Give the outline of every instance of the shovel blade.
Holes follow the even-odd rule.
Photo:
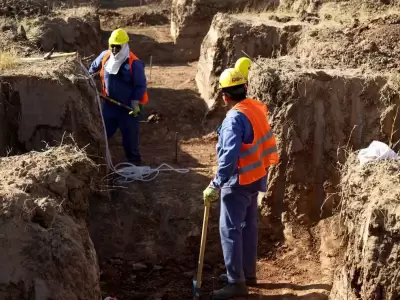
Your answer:
[[[195,280],[193,280],[193,299],[199,299],[200,295],[200,287],[197,286],[197,281]]]

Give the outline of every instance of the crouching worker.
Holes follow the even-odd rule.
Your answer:
[[[227,272],[219,277],[228,285],[224,288],[213,292],[214,299],[226,299],[248,295],[248,285],[256,284],[256,270],[258,235],[258,205],[257,196],[260,191],[265,192],[267,187],[267,180],[268,168],[272,165],[278,163],[278,155],[276,141],[267,119],[267,107],[259,101],[247,98],[246,81],[241,73],[232,68],[224,71],[220,77],[219,82],[225,104],[231,108],[218,131],[219,138],[217,146],[218,168],[216,175],[203,193],[205,205],[218,200],[221,193],[220,233],[222,248]]]
[[[141,161],[141,157],[139,143],[140,142],[139,113],[148,101],[148,96],[146,86],[146,78],[144,68],[144,63],[135,56],[129,49],[129,35],[122,29],[118,29],[113,31],[109,39],[109,49],[102,52],[91,65],[89,72],[92,74],[100,71],[100,75],[102,82],[102,91],[103,95],[132,108],[132,114],[125,108],[119,106],[109,101],[105,101],[103,107],[103,115],[107,134],[107,138],[111,138],[119,128],[122,135],[124,148],[127,161],[136,165],[140,165]]]

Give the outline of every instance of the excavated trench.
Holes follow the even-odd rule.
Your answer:
[[[2,179],[0,190],[0,253],[0,299],[99,299],[101,295],[97,256],[87,228],[87,214],[93,181],[99,169],[93,161],[103,156],[104,138],[97,105],[94,101],[94,91],[88,85],[88,81],[78,76],[84,74],[79,64],[74,59],[32,63],[28,71],[24,65],[3,72],[0,81],[0,142],[1,156],[8,156],[0,158],[0,172]]]
[[[157,123],[143,124],[143,151],[147,166],[167,162],[175,166],[194,168],[187,174],[161,174],[155,181],[115,186],[100,180],[103,173],[75,145],[85,149],[91,158],[102,165],[104,143],[103,130],[93,90],[81,76],[80,66],[73,60],[40,62],[28,70],[22,67],[3,73],[0,85],[0,147],[2,156],[18,154],[64,143],[68,145],[41,153],[31,152],[24,155],[0,159],[0,171],[7,180],[1,183],[0,213],[3,224],[0,234],[1,247],[5,247],[1,257],[0,298],[15,299],[95,299],[112,295],[120,299],[186,299],[192,296],[192,282],[196,269],[203,211],[201,192],[213,175],[215,135],[198,129],[203,117],[204,103],[193,90],[195,73],[193,66],[170,66],[166,75],[164,67],[155,68],[149,92],[153,97],[149,109],[160,117]],[[273,129],[278,141],[281,163],[271,170],[268,192],[260,197],[260,234],[258,271],[261,285],[251,290],[255,297],[270,299],[327,299],[333,281],[332,299],[340,299],[351,290],[355,291],[354,299],[376,295],[378,299],[395,299],[399,296],[397,276],[390,281],[387,275],[395,270],[396,262],[397,207],[388,194],[373,210],[366,205],[365,198],[353,200],[364,205],[349,205],[355,192],[362,190],[373,200],[378,192],[371,174],[352,169],[358,163],[348,160],[350,167],[339,172],[336,165],[347,163],[347,152],[365,147],[375,138],[395,145],[400,138],[400,119],[396,116],[399,107],[398,80],[394,74],[341,68],[304,68],[299,58],[278,56],[292,54],[303,46],[304,24],[250,24],[242,18],[216,15],[209,33],[203,43],[196,78],[200,93],[222,115],[225,111],[219,107],[215,81],[221,71],[242,55],[240,48],[253,56],[278,57],[273,59],[258,59],[250,74],[249,93],[267,104]],[[213,281],[224,269],[219,241],[218,220],[219,209],[217,204],[211,214],[204,272],[204,299],[213,286]],[[348,195],[345,215],[349,239],[344,248],[336,209],[341,200],[339,184],[351,186],[353,193]],[[355,216],[361,220],[363,215],[368,215],[375,230],[366,231],[361,247],[368,252],[369,261],[360,268],[358,225],[350,217]],[[124,160],[119,136],[110,143],[114,161]],[[174,162],[175,132],[180,134],[178,162]],[[396,176],[388,176],[385,182],[398,186]],[[378,271],[375,266],[376,260],[389,262]],[[343,256],[345,262],[340,271],[334,273]],[[354,173],[365,180],[351,181]],[[73,132],[74,143],[65,137]],[[49,271],[44,274],[41,269],[44,263]],[[379,217],[378,211],[385,211],[385,217]],[[17,265],[21,266],[14,274],[11,270]],[[17,242],[12,236],[23,236]],[[382,240],[385,249],[378,248]],[[343,283],[351,281],[349,288]]]

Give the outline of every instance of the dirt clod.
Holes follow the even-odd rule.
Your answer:
[[[0,155],[23,153],[30,150],[42,150],[47,145],[57,145],[71,142],[70,133],[80,147],[88,147],[89,152],[98,156],[102,155],[101,145],[104,141],[104,135],[100,118],[100,113],[96,102],[93,88],[89,86],[88,81],[80,76],[84,76],[81,66],[73,59],[63,59],[30,63],[28,69],[26,64],[22,64],[13,69],[3,73],[0,82],[0,125]],[[65,185],[64,179],[56,176],[57,181],[51,187],[56,191],[61,192]]]
[[[399,234],[400,214],[399,208],[400,184],[400,164],[399,160],[369,162],[365,167],[360,165],[355,153],[351,153],[342,169],[341,190],[342,200],[341,214],[344,224],[343,231],[347,244],[343,265],[337,269],[330,300],[349,299],[397,299],[400,295],[400,277],[397,271],[400,263],[400,238]]]
[[[0,222],[1,250],[0,263],[1,267],[0,286],[0,299],[7,299],[58,299],[100,299],[99,274],[96,254],[86,226],[87,206],[89,193],[83,189],[77,198],[73,192],[77,189],[70,189],[64,186],[65,193],[54,192],[50,187],[61,182],[57,178],[63,178],[67,181],[73,178],[84,181],[86,185],[90,184],[90,176],[94,174],[96,168],[93,162],[89,160],[83,151],[73,146],[65,146],[56,148],[50,148],[42,152],[31,153],[20,156],[0,158],[0,174],[3,179],[0,185]],[[24,161],[24,173],[16,171],[22,167]]]

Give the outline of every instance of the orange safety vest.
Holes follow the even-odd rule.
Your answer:
[[[100,73],[100,75],[102,83],[103,91],[102,91],[104,96],[107,96],[107,91],[104,76],[105,69],[105,65],[107,61],[111,55],[111,51],[108,51],[104,56],[102,60],[102,67]],[[128,62],[130,67],[131,74],[133,74],[132,67],[132,63],[136,60],[140,59],[134,55],[133,52],[130,51],[129,60]],[[139,103],[143,105],[147,103],[149,99],[147,89],[146,89],[145,93],[144,93],[142,98]],[[136,99],[131,99],[134,100],[138,100]]]
[[[239,184],[244,185],[250,184],[267,175],[266,169],[270,166],[279,162],[279,157],[275,138],[267,119],[267,107],[260,102],[252,99],[247,99],[240,102],[233,107],[234,110],[237,110],[245,115],[251,123],[254,136],[252,144],[242,144],[239,156],[238,166]]]

